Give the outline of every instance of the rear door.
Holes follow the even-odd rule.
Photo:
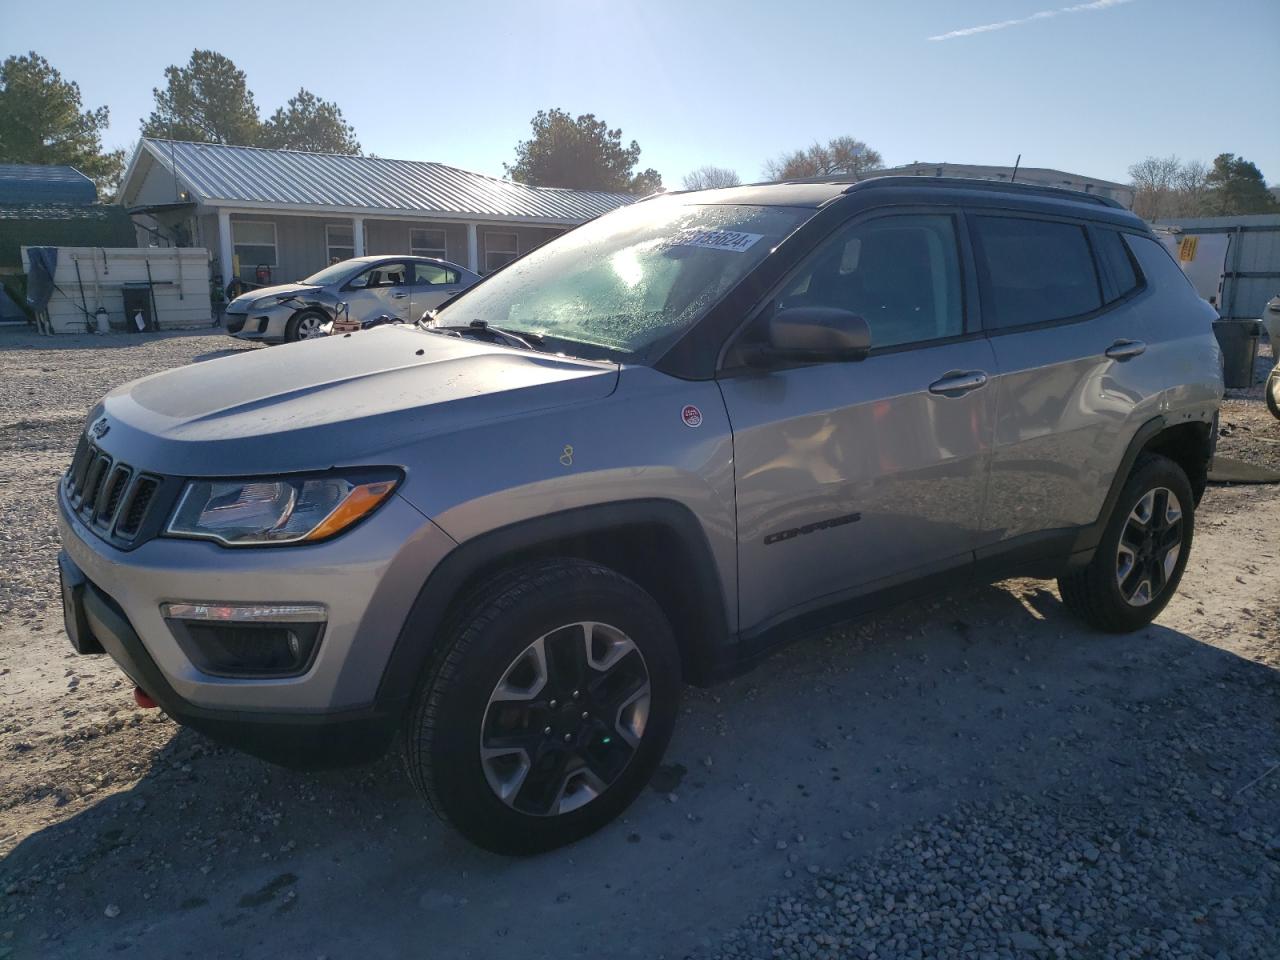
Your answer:
[[[735,367],[736,348],[729,351],[720,384],[733,428],[739,540],[740,622],[748,632],[787,616],[934,571],[969,568],[980,531],[994,413],[994,394],[986,381],[994,362],[990,344],[975,327],[968,254],[958,213],[923,209],[859,218],[822,242],[749,325],[741,340],[748,345],[774,310],[801,305],[839,307],[864,317],[872,330],[872,354],[862,362],[814,364],[764,372]]]
[[[996,372],[994,385],[998,412],[984,529],[993,544],[1075,527],[1096,521],[1111,481],[1135,428],[1134,413],[1148,396],[1145,330],[1131,302],[1142,293],[1140,276],[1127,246],[1114,228],[1078,220],[996,210],[978,211],[969,216],[982,293],[983,322],[994,349]]]
[[[429,261],[417,261],[412,264],[413,270],[411,289],[411,299],[410,318],[415,321],[421,318],[423,313],[438,306],[463,288],[460,271],[446,265]]]

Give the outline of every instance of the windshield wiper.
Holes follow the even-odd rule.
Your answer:
[[[491,325],[486,321],[477,319],[471,321],[468,325],[436,326],[426,328],[436,330],[447,331],[462,335],[469,333],[476,334],[491,334],[509,344],[525,349],[536,351],[544,346],[544,340],[540,335],[523,331],[516,332]]]

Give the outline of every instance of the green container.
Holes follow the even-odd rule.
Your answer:
[[[1215,334],[1223,354],[1225,386],[1229,388],[1248,388],[1254,386],[1254,370],[1261,333],[1261,323],[1256,320],[1217,320],[1213,325]]]

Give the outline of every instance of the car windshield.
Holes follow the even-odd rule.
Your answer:
[[[534,336],[550,350],[625,361],[642,361],[656,357],[696,321],[813,211],[808,209],[696,203],[678,196],[651,200],[615,211],[540,247],[452,302],[437,314],[432,325],[461,327],[478,320],[512,333]]]
[[[327,285],[343,280],[349,275],[353,273],[360,264],[356,264],[349,260],[333,264],[324,268],[299,282],[302,283],[322,286]]]

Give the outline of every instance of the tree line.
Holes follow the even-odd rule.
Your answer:
[[[154,110],[140,122],[140,136],[218,143],[352,154],[361,150],[353,128],[346,123],[339,106],[303,89],[264,120],[261,116],[244,74],[230,59],[214,51],[194,50],[187,65],[167,67],[164,86],[153,88]],[[33,51],[25,55],[11,55],[0,66],[0,162],[73,166],[94,180],[103,196],[111,196],[125,168],[125,150],[104,151],[101,139],[111,119],[107,106],[85,109],[79,85],[67,79],[43,57]]]
[[[1135,189],[1134,212],[1148,220],[1179,217],[1224,216],[1280,212],[1280,203],[1268,188],[1261,172],[1255,164],[1230,152],[1217,155],[1211,166],[1197,160],[1183,162],[1176,156],[1159,157],[1150,156],[1128,168],[1132,184]]]
[[[361,143],[337,104],[303,89],[264,119],[243,71],[220,52],[195,49],[186,65],[166,67],[163,86],[153,88],[154,108],[139,124],[144,137],[358,155]],[[104,151],[101,139],[109,124],[108,107],[85,108],[78,84],[68,80],[44,58],[33,52],[9,57],[0,65],[0,162],[72,165],[96,181],[103,197],[112,195],[126,164],[125,150]],[[646,195],[664,189],[658,170],[640,167],[641,148],[635,139],[624,143],[622,131],[590,113],[574,116],[559,108],[538,111],[532,119],[530,137],[516,142],[514,162],[503,165],[510,179],[526,184]],[[1255,164],[1226,152],[1209,164],[1170,157],[1149,157],[1129,168],[1136,195],[1134,211],[1144,218],[1274,212],[1280,207]],[[885,166],[881,153],[853,136],[840,136],[764,161],[765,179],[773,181],[835,176],[860,177]],[[735,186],[742,182],[735,169],[706,164],[684,175],[682,185],[688,190]]]

